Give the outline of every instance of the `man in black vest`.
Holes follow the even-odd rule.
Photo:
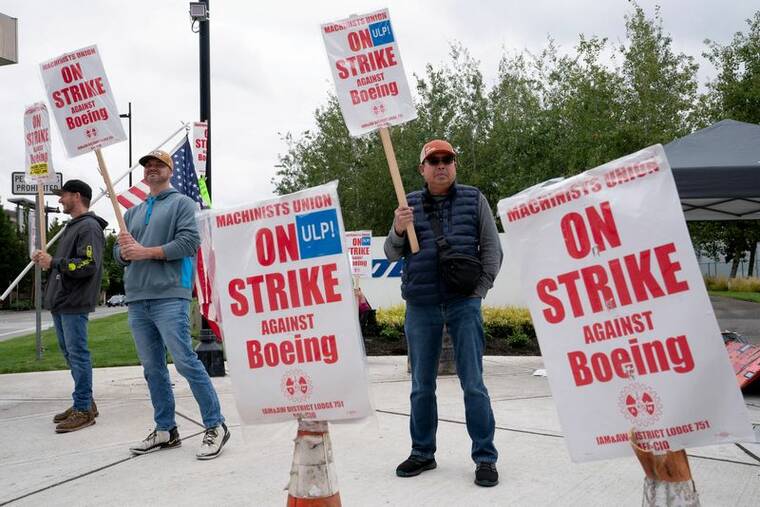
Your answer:
[[[481,486],[495,486],[498,482],[496,463],[498,454],[493,442],[495,423],[488,393],[483,381],[482,360],[485,345],[481,311],[481,303],[499,271],[503,256],[494,219],[488,202],[477,188],[458,184],[456,180],[456,153],[448,141],[434,140],[424,145],[420,157],[419,171],[425,181],[424,189],[407,194],[408,206],[395,209],[393,225],[384,245],[386,257],[392,261],[404,257],[405,263],[402,278],[402,296],[406,302],[405,331],[412,374],[410,431],[412,443],[411,456],[397,467],[396,474],[401,477],[411,477],[437,467],[435,459],[437,422],[436,381],[444,323],[452,337],[457,371],[464,394],[467,430],[472,440],[471,457],[476,464],[475,483]],[[443,251],[482,265],[482,272],[473,276],[472,287],[463,286],[453,276],[444,276],[440,266],[450,261],[438,257]],[[417,254],[411,254],[405,231],[409,224],[413,224],[421,248]],[[454,272],[462,266],[455,261],[453,267]]]

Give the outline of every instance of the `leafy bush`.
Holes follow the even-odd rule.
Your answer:
[[[704,276],[705,283],[708,290],[720,291],[724,291],[728,290],[728,278],[721,276]]]
[[[32,301],[24,300],[16,301],[8,305],[8,310],[21,311],[27,311],[36,309]]]
[[[381,308],[376,311],[377,322],[380,329],[379,335],[383,338],[390,341],[401,339],[404,335],[405,305],[396,305],[389,308]]]
[[[484,329],[488,343],[498,342],[499,349],[519,349],[523,352],[540,352],[531,318],[528,310],[524,308],[510,307],[493,307],[485,306],[482,311],[484,322]],[[377,319],[380,329],[380,337],[390,341],[400,339],[404,336],[404,325],[405,309],[404,305],[398,305],[388,308],[377,309]]]
[[[727,283],[727,290],[739,292],[760,292],[760,278],[756,277],[750,277],[748,278],[739,278],[729,279]]]

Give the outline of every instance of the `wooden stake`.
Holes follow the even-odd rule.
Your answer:
[[[112,182],[100,149],[96,149],[95,151],[97,158],[100,172],[106,185],[107,193],[112,203],[119,227],[120,231],[126,232],[127,230],[119,203],[118,203],[116,194],[113,188]]]
[[[381,127],[379,131],[389,168],[390,173],[393,183],[399,205],[406,207],[408,206],[405,193],[401,179],[388,127]],[[419,252],[419,246],[413,224],[409,224],[406,230],[412,254]]]
[[[45,215],[44,187],[42,181],[37,181],[38,197],[37,211],[38,221],[38,232],[40,240],[40,249],[42,252],[46,252],[46,246],[47,242],[46,238]]]
[[[640,447],[636,439],[634,430],[629,431],[629,438],[630,444],[647,477],[653,480],[667,482],[682,482],[691,480],[692,478],[687,456],[684,450],[675,451],[668,451],[663,454],[655,454]]]

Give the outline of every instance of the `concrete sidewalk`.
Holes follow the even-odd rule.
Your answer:
[[[72,381],[67,371],[0,375],[0,505],[224,505],[280,506],[285,504],[296,423],[241,428],[228,377],[214,379],[233,436],[219,458],[205,463],[194,458],[203,431],[198,410],[186,382],[172,368],[183,447],[132,458],[127,446],[145,436],[153,427],[151,406],[140,366],[94,370],[94,387],[100,413],[95,426],[69,434],[54,434],[53,414],[69,406]],[[490,489],[473,485],[474,467],[469,458],[470,442],[465,429],[462,397],[456,376],[439,378],[438,468],[413,479],[396,478],[394,467],[408,455],[409,378],[405,369],[405,357],[369,357],[376,418],[360,424],[330,425],[341,498],[346,506],[469,505],[583,506],[640,505],[643,473],[635,458],[580,464],[570,463],[546,378],[531,376],[534,370],[543,366],[540,357],[486,357],[486,378],[497,422],[496,445],[500,452],[500,485]],[[760,443],[692,449],[689,461],[703,505],[757,506],[760,490]],[[753,423],[760,423],[760,396],[746,396]]]

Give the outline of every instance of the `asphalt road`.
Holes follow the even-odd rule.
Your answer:
[[[733,331],[745,336],[750,342],[760,345],[760,303],[746,302],[728,298],[711,296],[710,299],[714,309],[721,331],[728,330]]]
[[[0,341],[4,341],[19,336],[29,334],[35,332],[36,326],[36,315],[35,311],[27,311],[23,312],[11,311],[0,311]],[[95,313],[89,317],[95,319],[122,312],[126,312],[127,306],[113,307],[100,306],[96,308]],[[41,315],[42,329],[45,330],[51,328],[53,324],[52,318],[50,312],[43,310]]]

